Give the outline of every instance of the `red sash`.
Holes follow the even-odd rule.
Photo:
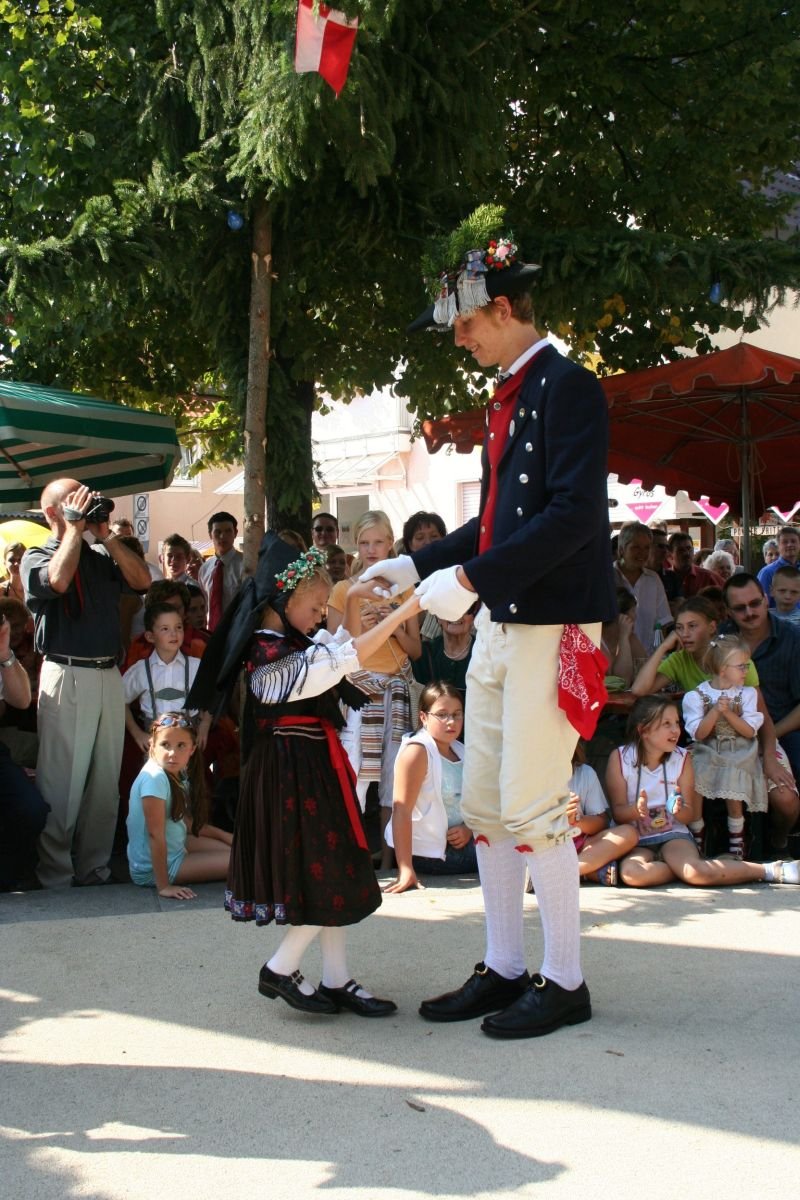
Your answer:
[[[337,775],[341,792],[358,846],[366,851],[368,847],[355,794],[356,776],[332,722],[326,719],[310,716],[294,716],[285,715],[266,722],[267,726],[283,727],[295,725],[313,725],[321,727],[325,734],[332,764]]]

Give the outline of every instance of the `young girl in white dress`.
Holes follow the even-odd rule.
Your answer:
[[[703,665],[712,676],[683,697],[683,714],[687,732],[693,739],[691,750],[696,789],[702,797],[723,799],[726,805],[730,856],[741,860],[743,856],[744,808],[752,812],[767,812],[767,787],[759,759],[757,734],[765,718],[759,711],[756,689],[743,684],[751,661],[749,648],[740,638],[730,635],[717,635],[710,643]]]
[[[620,878],[630,887],[652,887],[680,880],[693,886],[712,887],[754,882],[800,884],[800,861],[761,864],[723,859],[703,860],[687,825],[695,820],[701,803],[695,789],[691,755],[679,746],[680,718],[676,700],[664,696],[647,696],[637,701],[628,720],[627,743],[609,757],[606,782],[614,819],[619,824],[634,824],[639,832],[639,844],[620,864]]]

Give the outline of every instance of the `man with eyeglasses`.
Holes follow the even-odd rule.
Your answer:
[[[339,527],[337,519],[329,513],[320,512],[315,515],[312,522],[312,535],[313,545],[324,553],[329,545],[334,545],[338,543],[339,533]]]
[[[742,572],[731,577],[724,586],[724,594],[732,624],[748,646],[759,676],[761,691],[778,740],[788,759],[795,779],[800,778],[800,632],[791,623],[779,620],[769,609],[765,592],[758,580],[750,574]],[[770,733],[765,724],[764,766],[769,788],[770,835],[773,850],[779,853],[786,848],[788,836],[800,816],[800,798],[770,749]]]

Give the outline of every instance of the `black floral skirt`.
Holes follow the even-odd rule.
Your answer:
[[[358,802],[349,779],[345,781],[351,795],[347,805],[331,754],[328,734],[320,722],[287,722],[260,731],[242,777],[225,904],[234,920],[297,925],[344,926],[357,923],[378,908],[382,900],[367,847],[359,845],[358,833],[363,843]]]

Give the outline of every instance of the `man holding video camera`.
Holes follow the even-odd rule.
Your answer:
[[[28,606],[35,619],[35,648],[44,655],[38,698],[39,755],[37,765],[37,786],[51,808],[39,845],[38,878],[44,887],[106,883],[117,817],[119,772],[124,733],[124,702],[118,665],[121,646],[118,602],[124,589],[143,592],[151,585],[147,565],[108,528],[113,504],[73,479],[57,479],[46,486],[40,504],[53,535],[43,547],[28,549],[20,567]],[[91,548],[82,535],[88,529],[97,542]]]

